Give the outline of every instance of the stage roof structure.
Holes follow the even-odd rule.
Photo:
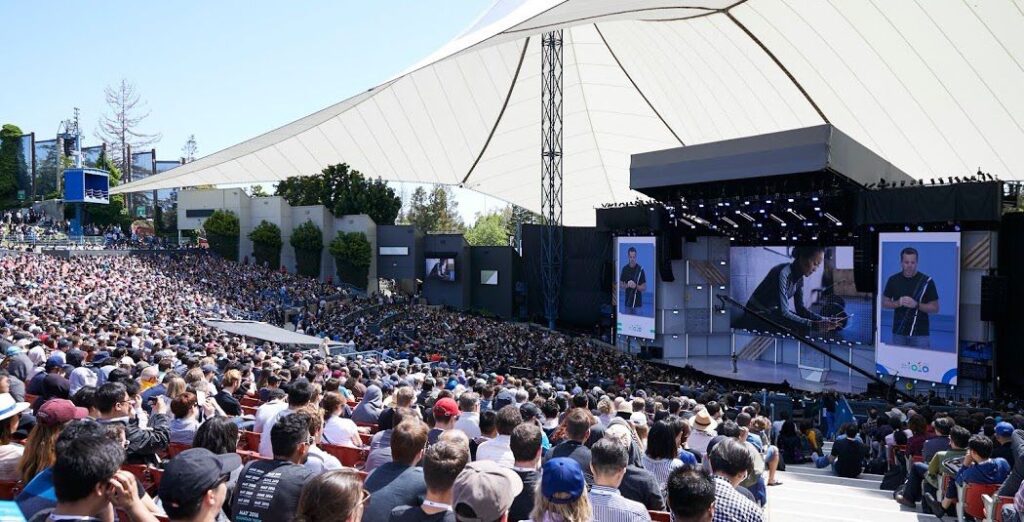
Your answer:
[[[629,189],[629,163],[632,154],[831,123],[905,173],[920,179],[970,175],[981,169],[1005,179],[1024,179],[1024,96],[1024,9],[1020,2],[928,2],[736,0],[498,0],[469,29],[418,64],[385,83],[281,127],[162,174],[114,188],[113,193],[210,184],[271,182],[292,176],[316,174],[326,165],[345,162],[366,174],[387,180],[458,185],[540,212],[540,34],[564,28],[564,222],[568,225],[593,225],[596,205],[633,200],[639,195]]]

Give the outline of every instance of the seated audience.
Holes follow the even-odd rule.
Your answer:
[[[513,522],[529,519],[534,505],[534,491],[540,476],[539,469],[542,453],[541,441],[542,437],[542,431],[540,427],[530,423],[524,423],[516,427],[512,434],[510,441],[510,447],[516,460],[512,469],[519,477],[523,486],[522,491],[515,498],[508,512],[508,521]]]
[[[422,504],[415,506],[409,505],[396,507],[391,511],[389,520],[394,522],[438,521],[443,522],[455,522],[456,518],[452,509],[452,488],[456,479],[469,461],[468,442],[464,444],[445,441],[439,441],[427,447],[423,455],[423,478],[426,485],[426,491]]]
[[[363,485],[370,494],[370,499],[363,514],[363,520],[367,522],[387,520],[396,507],[420,504],[427,493],[423,473],[423,469],[417,466],[421,459],[427,443],[427,426],[417,419],[404,420],[394,428],[390,441],[392,461],[383,464],[370,473]]]
[[[625,475],[628,464],[628,454],[625,448],[614,441],[606,438],[595,443],[591,450],[591,463],[594,480],[594,484],[590,491],[590,502],[593,520],[597,522],[614,522],[624,520],[638,521],[651,519],[646,508],[642,503],[623,498],[618,489]],[[671,434],[671,427],[665,424],[666,433]]]
[[[535,493],[534,508],[531,515],[531,520],[536,521],[584,522],[591,520],[592,514],[585,479],[581,468],[575,460],[564,457],[550,459],[542,466],[541,481]]]
[[[227,484],[233,472],[242,466],[241,460],[237,454],[232,453],[216,454],[204,448],[192,448],[179,453],[167,463],[159,487],[159,495],[162,507],[171,521],[210,522],[217,521],[229,492]]]
[[[452,506],[458,521],[496,521],[505,520],[513,500],[523,491],[522,483],[513,471],[492,461],[469,462],[456,479],[452,489]]]
[[[231,518],[233,522],[290,522],[294,515],[302,487],[314,474],[304,465],[311,441],[308,417],[300,415],[286,415],[276,422],[270,432],[273,455],[273,460],[256,459],[246,464],[242,470],[232,497]]]
[[[294,522],[361,522],[368,496],[359,477],[355,470],[343,469],[325,472],[311,479],[303,486],[295,514]]]
[[[675,522],[712,522],[715,518],[716,484],[713,478],[703,470],[688,468],[676,468],[670,475],[666,486],[667,498],[667,504]]]

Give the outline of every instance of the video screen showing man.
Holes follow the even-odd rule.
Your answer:
[[[805,305],[803,288],[805,280],[817,271],[824,261],[825,247],[810,247],[794,247],[791,253],[792,261],[774,266],[765,276],[751,295],[746,304],[748,308],[791,330],[804,334],[831,332],[843,326],[843,318],[824,317],[812,311]],[[768,323],[745,311],[736,326],[740,328],[758,330],[773,329]]]
[[[621,287],[625,289],[625,302],[622,304],[623,308],[623,312],[629,315],[642,315],[641,311],[643,304],[643,299],[642,295],[646,290],[647,286],[646,275],[643,267],[637,263],[637,259],[638,253],[636,248],[631,246],[627,251],[628,259],[628,263],[622,267],[619,279]]]
[[[893,336],[892,344],[902,346],[921,348],[930,348],[930,335],[929,314],[938,314],[940,309],[938,292],[934,280],[918,270],[919,254],[915,248],[907,247],[900,251],[901,271],[889,277],[883,291],[882,308],[894,310],[892,329]]]
[[[455,281],[455,259],[451,258],[432,258],[427,260],[428,278],[446,281]]]

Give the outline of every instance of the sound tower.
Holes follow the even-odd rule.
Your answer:
[[[980,320],[984,321],[997,322],[1005,318],[1004,313],[1007,306],[1007,296],[1006,289],[1008,282],[1006,277],[990,275],[981,277],[981,289]]]
[[[854,247],[854,276],[855,288],[859,292],[875,293],[877,284],[878,234],[862,228],[856,237]]]
[[[1019,371],[1024,365],[1024,350],[1020,350],[1020,339],[1024,338],[1024,321],[1018,320],[996,321],[996,347],[994,364],[999,380],[996,392],[1006,391],[1019,393],[1024,391],[1024,372]],[[1017,296],[1024,295],[1024,259],[1024,242],[1020,238],[1024,237],[1024,213],[1004,213],[999,231],[998,252],[998,265],[1002,274],[1006,277],[1005,291],[1007,296]],[[1018,319],[1024,316],[1024,302],[1019,299],[1008,299],[1004,308],[1004,317]]]

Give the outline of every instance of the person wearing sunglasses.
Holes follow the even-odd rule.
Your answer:
[[[171,521],[206,522],[214,522],[218,517],[228,491],[227,483],[233,471],[241,467],[242,463],[240,457],[235,453],[215,454],[204,448],[193,448],[181,452],[167,463],[159,488],[159,494],[164,509]]]

